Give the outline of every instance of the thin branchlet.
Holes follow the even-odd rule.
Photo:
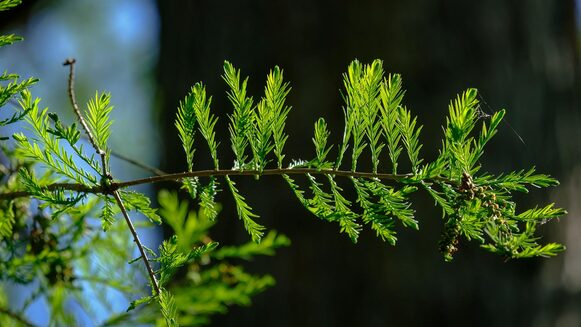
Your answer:
[[[83,184],[69,183],[57,183],[44,186],[40,189],[53,190],[65,190],[74,191],[82,193],[105,194],[108,192],[139,185],[162,182],[181,182],[183,179],[197,177],[249,176],[273,176],[296,175],[333,175],[351,178],[364,178],[397,181],[401,181],[405,179],[412,179],[416,176],[413,174],[400,174],[378,173],[350,171],[329,169],[303,168],[275,168],[277,169],[253,170],[216,170],[212,169],[159,175],[138,179],[121,182],[111,182],[109,188],[99,187],[89,187]],[[0,193],[0,200],[6,200],[30,196],[33,193],[26,191],[15,191],[17,192]],[[435,177],[422,180],[425,182],[440,182],[455,185],[457,181],[442,177]]]
[[[72,58],[67,58],[63,64],[65,66],[69,66],[68,89],[68,93],[69,97],[73,110],[85,132],[91,144],[94,148],[97,154],[101,156],[102,162],[102,168],[105,173],[106,169],[106,152],[98,146],[96,140],[86,122],[80,110],[76,100],[76,96],[74,87],[75,77],[75,67],[76,59]]]
[[[146,164],[137,160],[131,158],[118,152],[111,150],[110,151],[111,156],[115,157],[120,160],[124,161],[128,163],[144,170],[152,173],[158,176],[166,175],[167,173],[160,169]]]
[[[101,157],[102,167],[101,186],[103,193],[114,197],[118,207],[119,207],[141,255],[141,257],[146,267],[151,283],[156,295],[160,295],[160,288],[156,277],[143,246],[135,229],[117,189],[111,188],[111,182],[113,178],[108,169],[107,152],[101,148],[79,109],[77,104],[74,86],[74,68],[76,61],[74,58],[70,58],[65,61],[63,65],[69,66],[68,91],[71,104],[78,120],[86,133],[89,140],[96,152]]]
[[[143,170],[147,171],[156,175],[163,175],[167,174],[167,173],[160,169],[146,164],[123,154],[114,150],[110,149],[109,148],[109,152],[111,156],[115,157],[120,160],[126,162]],[[89,138],[83,135],[83,139],[85,139],[89,141],[90,142]]]
[[[156,294],[160,294],[160,288],[157,279],[144,248],[143,244],[140,240],[138,234],[136,230],[121,198],[118,191],[115,191],[111,193],[115,199],[117,204],[120,209],[122,214],[133,237],[134,241],[137,246],[143,260],[149,276],[151,280],[152,286]]]

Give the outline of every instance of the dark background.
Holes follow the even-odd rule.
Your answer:
[[[422,154],[428,161],[438,154],[449,101],[467,87],[478,87],[489,111],[507,108],[507,124],[502,125],[482,161],[484,171],[495,173],[537,166],[538,170],[555,176],[563,182],[558,191],[542,190],[520,198],[521,210],[537,203],[557,202],[571,213],[559,223],[548,224],[541,229],[545,241],[565,242],[569,250],[555,259],[508,261],[480,250],[477,245],[463,242],[454,262],[445,264],[436,246],[442,229],[441,214],[430,199],[421,193],[413,198],[421,231],[398,229],[398,244],[394,247],[380,241],[366,228],[355,246],[334,224],[321,222],[303,209],[280,178],[235,179],[260,218],[260,222],[289,236],[294,243],[271,258],[262,258],[247,264],[249,271],[274,274],[278,285],[255,298],[251,308],[233,307],[227,315],[214,318],[214,326],[468,326],[581,326],[581,259],[579,191],[581,187],[581,132],[578,18],[574,1],[420,1],[157,1],[160,17],[159,54],[156,71],[161,168],[168,171],[183,171],[185,162],[173,123],[177,104],[195,82],[203,80],[213,98],[213,110],[220,118],[217,132],[222,141],[220,162],[225,169],[234,161],[228,147],[226,114],[232,111],[225,94],[226,87],[220,77],[225,58],[250,76],[250,92],[257,100],[262,94],[266,74],[275,64],[282,67],[293,88],[287,102],[293,106],[287,125],[290,138],[286,145],[287,159],[309,159],[315,154],[311,141],[313,124],[320,115],[328,121],[334,143],[338,143],[344,125],[340,92],[343,72],[353,58],[366,62],[381,58],[387,71],[402,73],[406,92],[404,102],[424,125]],[[213,237],[226,244],[248,241],[227,191],[219,197],[224,206]],[[9,17],[0,15],[0,26],[11,20],[26,21],[33,0]],[[197,168],[212,167],[204,143],[200,141],[196,152]]]
[[[364,62],[382,58],[387,71],[402,73],[407,91],[405,101],[423,125],[424,156],[434,158],[439,147],[449,100],[467,87],[477,87],[492,110],[507,107],[510,126],[504,125],[483,159],[484,169],[495,173],[537,165],[539,169],[565,179],[579,160],[579,107],[575,101],[580,91],[574,1],[423,1],[228,1],[158,2],[161,16],[161,41],[158,74],[164,106],[160,116],[164,121],[165,169],[181,170],[179,142],[173,128],[173,109],[194,82],[203,80],[214,97],[213,108],[220,116],[222,137],[227,135],[225,114],[232,110],[224,94],[225,86],[219,76],[225,58],[251,76],[250,88],[256,99],[261,95],[265,76],[274,64],[282,66],[293,87],[288,101],[293,107],[287,127],[291,137],[287,144],[288,158],[310,158],[314,152],[311,143],[312,127],[319,115],[328,119],[334,141],[339,141],[343,124],[340,93],[342,73],[354,57]],[[580,308],[580,292],[567,291],[561,283],[543,279],[559,279],[560,259],[541,259],[505,262],[465,242],[453,263],[444,263],[436,247],[441,228],[440,211],[423,195],[415,197],[420,232],[400,229],[396,248],[383,243],[366,229],[356,246],[332,224],[322,223],[305,212],[281,180],[265,179],[260,181],[240,180],[241,187],[265,224],[287,234],[293,241],[292,247],[280,251],[274,259],[257,260],[249,265],[252,271],[273,273],[279,284],[255,299],[252,309],[235,308],[227,315],[215,319],[215,326],[392,326],[459,325],[492,326],[575,325],[576,321],[568,316],[568,310]],[[247,238],[226,195],[220,220],[219,239],[241,242]],[[522,205],[549,201],[549,192],[536,192],[522,201]],[[562,240],[555,231],[546,240]],[[556,229],[553,223],[542,231],[546,234]],[[230,156],[222,161],[224,166],[233,161]],[[210,167],[209,157],[200,166]]]

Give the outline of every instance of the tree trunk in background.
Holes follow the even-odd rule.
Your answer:
[[[579,77],[574,1],[482,1],[472,5],[462,1],[251,1],[213,1],[159,1],[161,28],[159,75],[161,107],[160,117],[165,142],[165,171],[183,171],[185,164],[173,122],[177,104],[196,81],[204,81],[214,98],[212,109],[220,117],[217,134],[221,139],[221,164],[227,168],[233,161],[227,137],[227,113],[232,111],[225,94],[226,87],[221,78],[223,60],[228,60],[250,77],[250,93],[259,99],[268,70],[276,64],[282,67],[293,88],[288,101],[293,107],[288,119],[287,159],[308,159],[315,155],[311,142],[313,124],[320,115],[326,117],[334,140],[338,144],[342,130],[341,75],[354,57],[366,62],[379,57],[388,71],[402,73],[407,92],[404,101],[423,125],[424,156],[428,159],[436,157],[449,100],[468,87],[478,87],[485,101],[484,109],[508,108],[508,125],[504,125],[483,160],[484,170],[494,173],[536,166],[539,170],[556,176],[565,184],[558,196],[558,204],[567,208],[575,186],[567,181],[579,173],[580,148]],[[442,226],[439,210],[422,194],[414,199],[421,230],[417,232],[398,228],[398,243],[394,248],[382,242],[366,229],[355,246],[333,224],[321,222],[304,210],[281,179],[263,177],[259,181],[237,178],[237,183],[261,218],[260,222],[289,236],[293,241],[292,247],[280,250],[275,257],[248,262],[249,271],[274,274],[278,285],[254,299],[252,308],[233,308],[228,315],[215,318],[215,326],[326,326],[445,325],[508,326],[552,325],[557,320],[567,323],[579,318],[581,291],[565,289],[561,276],[569,261],[569,274],[575,275],[573,262],[581,260],[578,250],[550,260],[539,259],[507,262],[464,242],[454,262],[445,264],[436,246]],[[214,237],[224,244],[248,241],[227,192],[220,194],[223,208]],[[578,210],[545,231],[545,241],[565,241],[573,236],[563,230],[580,215]],[[198,167],[211,167],[205,144],[200,141],[196,156]],[[535,192],[522,202],[521,210],[536,202],[550,202],[548,193]]]

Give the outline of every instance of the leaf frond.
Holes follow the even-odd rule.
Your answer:
[[[100,94],[97,92],[94,98],[90,100],[87,106],[86,116],[88,125],[91,130],[96,142],[100,149],[107,149],[107,142],[110,135],[110,128],[113,122],[110,119],[110,114],[113,108],[110,104],[111,97],[109,93],[104,93]]]
[[[226,180],[235,202],[239,218],[243,221],[246,230],[250,235],[253,242],[259,243],[264,233],[265,227],[255,222],[254,218],[258,218],[259,216],[253,213],[251,207],[247,203],[245,199],[239,192],[235,186],[235,184],[227,175]]]

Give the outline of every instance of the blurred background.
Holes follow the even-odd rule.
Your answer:
[[[255,298],[251,308],[233,307],[228,314],[214,318],[214,326],[465,326],[581,326],[581,96],[580,61],[581,4],[573,0],[482,1],[472,4],[459,0],[372,1],[197,1],[109,0],[99,1],[29,0],[14,11],[0,13],[0,32],[24,35],[25,41],[0,50],[1,69],[41,78],[34,90],[47,106],[65,116],[69,113],[66,95],[66,71],[61,65],[66,57],[77,57],[78,96],[85,101],[97,90],[111,90],[115,106],[112,145],[115,151],[171,172],[183,171],[186,165],[173,123],[177,105],[196,81],[204,81],[213,99],[213,111],[218,114],[223,166],[234,161],[227,142],[227,113],[231,111],[221,77],[223,60],[229,60],[250,77],[249,90],[255,99],[261,97],[266,75],[275,64],[282,67],[293,88],[287,102],[293,106],[288,123],[287,159],[309,159],[315,154],[311,142],[313,123],[322,115],[329,122],[333,142],[338,143],[343,127],[341,74],[355,57],[365,63],[379,57],[388,72],[402,73],[406,92],[405,102],[423,125],[423,156],[428,160],[437,156],[449,101],[467,87],[478,87],[489,111],[507,108],[506,123],[488,147],[482,162],[485,172],[498,173],[533,166],[560,179],[561,187],[519,197],[521,210],[537,203],[555,202],[569,211],[568,217],[542,227],[543,240],[565,243],[568,251],[556,258],[506,262],[464,241],[453,263],[445,263],[436,246],[442,229],[441,214],[428,197],[420,194],[413,198],[421,231],[398,229],[398,243],[394,248],[382,242],[366,229],[355,246],[338,231],[338,225],[318,221],[299,205],[281,178],[235,179],[238,185],[261,218],[260,222],[289,236],[294,243],[271,258],[262,258],[246,265],[250,271],[273,274],[278,285]],[[226,193],[219,198],[224,205],[213,237],[224,244],[243,243],[248,238]],[[117,161],[114,172],[126,180],[147,174]],[[210,159],[204,157],[205,144],[198,142],[197,168],[211,167]],[[152,245],[159,239],[153,234],[148,241]]]

